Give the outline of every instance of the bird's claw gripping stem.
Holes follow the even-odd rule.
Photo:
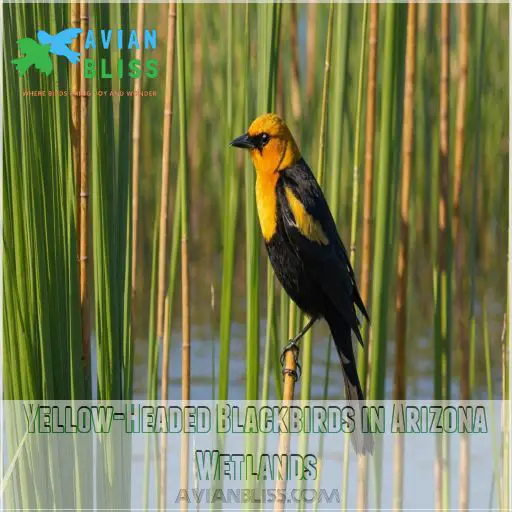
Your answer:
[[[299,351],[299,346],[297,340],[291,339],[284,348],[281,355],[280,362],[282,367],[284,367],[282,371],[283,377],[289,375],[297,381],[300,379],[301,373],[301,367],[298,361]],[[289,368],[285,367],[286,360],[286,353],[291,350],[293,353],[296,369]]]

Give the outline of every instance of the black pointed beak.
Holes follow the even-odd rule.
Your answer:
[[[232,146],[245,149],[254,149],[255,145],[250,136],[246,133],[234,139],[230,144]]]

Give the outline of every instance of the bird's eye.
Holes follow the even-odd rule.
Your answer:
[[[262,146],[265,146],[268,142],[270,139],[269,135],[267,133],[263,133],[261,136],[261,142]]]

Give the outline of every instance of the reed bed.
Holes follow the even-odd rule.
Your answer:
[[[227,146],[260,113],[277,110],[289,123],[304,156],[319,178],[350,255],[372,323],[364,326],[365,348],[358,351],[360,376],[371,400],[391,397],[393,377],[396,397],[464,399],[504,394],[495,383],[506,367],[507,345],[501,334],[507,300],[505,255],[507,246],[508,128],[508,9],[502,5],[443,5],[312,4],[146,4],[3,4],[5,37],[14,44],[4,45],[4,261],[4,397],[10,399],[140,398],[159,399],[265,399],[291,397],[290,382],[281,382],[279,350],[305,321],[276,282],[261,242],[254,194],[255,178],[250,161]],[[39,27],[79,26],[85,30],[113,26],[157,29],[157,49],[132,51],[143,63],[152,57],[159,62],[159,78],[97,75],[89,79],[59,56],[48,77],[32,68],[20,77],[11,61],[20,56],[14,40],[34,36]],[[304,399],[340,399],[342,393],[334,359],[331,368],[327,329],[320,323],[301,346],[302,379],[293,390]],[[448,444],[440,445],[439,508],[455,502],[470,506],[467,479],[458,497],[448,496]],[[24,95],[23,91],[63,89],[92,91],[91,97],[39,98]],[[37,506],[37,494],[29,490],[30,468],[19,486],[25,509]],[[97,90],[131,90],[135,88],[156,91],[149,97],[94,95]],[[152,465],[148,450],[145,472],[165,484],[165,466]],[[99,44],[94,58],[116,59],[129,50],[103,50]],[[506,486],[497,482],[494,503],[507,504]],[[374,504],[380,505],[378,448],[373,469],[378,478]],[[114,486],[111,458],[104,456],[104,471]],[[87,505],[89,480],[83,477],[80,495]],[[362,508],[369,504],[364,486],[357,491]],[[414,44],[404,36],[416,18]],[[147,479],[143,502],[154,499]],[[86,57],[84,36],[74,42]],[[176,22],[176,67],[172,26]],[[113,458],[119,446],[104,447]],[[458,468],[464,478],[470,460]],[[175,101],[179,115],[170,115]],[[10,447],[22,441],[13,436]],[[397,485],[397,507],[402,495]]]

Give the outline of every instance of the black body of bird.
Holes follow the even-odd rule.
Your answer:
[[[273,114],[265,114],[254,121],[246,134],[234,140],[232,145],[249,149],[257,173],[256,194],[259,217],[265,243],[274,272],[284,289],[301,310],[314,319],[323,317],[329,325],[342,367],[345,387],[346,399],[357,402],[356,416],[360,417],[361,405],[364,400],[364,394],[358,377],[351,337],[352,330],[361,343],[360,323],[356,311],[356,306],[368,320],[368,314],[359,293],[351,264],[324,195],[310,168],[302,157],[292,136],[282,119]],[[351,437],[357,453],[373,453],[373,436],[357,431]]]

